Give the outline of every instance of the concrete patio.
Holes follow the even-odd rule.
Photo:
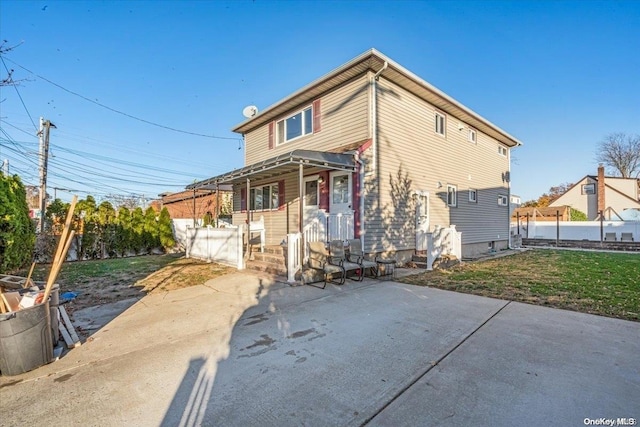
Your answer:
[[[584,418],[640,418],[640,323],[631,322],[397,283],[368,279],[361,283],[348,281],[343,287],[328,285],[326,290],[309,287],[291,287],[265,276],[236,272],[192,288],[146,296],[94,334],[91,339],[56,362],[19,376],[0,378],[1,425],[138,425],[143,426],[240,425],[377,425],[384,426],[557,424],[584,425]]]

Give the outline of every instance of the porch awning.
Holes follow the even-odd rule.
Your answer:
[[[326,169],[350,172],[356,172],[356,165],[353,153],[339,153],[304,150],[295,150],[288,153],[284,154],[220,175],[188,185],[185,189],[199,189],[206,188],[210,189],[219,184],[226,184],[243,183],[248,178],[252,180],[258,180],[267,179],[291,172],[297,171],[301,164],[307,167],[315,167]]]

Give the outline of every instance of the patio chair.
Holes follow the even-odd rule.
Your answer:
[[[605,233],[604,241],[616,241],[616,233],[614,232],[609,232]]]
[[[346,255],[344,246],[344,242],[341,240],[334,240],[330,242],[329,252],[330,254],[330,263],[337,264],[341,266],[345,271],[345,277],[350,278],[348,273],[353,270],[356,274],[356,279],[353,280],[362,281],[363,279],[363,271],[362,267],[358,264],[349,260]]]
[[[360,239],[351,239],[348,241],[349,245],[348,261],[357,263],[361,267],[362,271],[362,276],[364,277],[366,270],[369,269],[373,273],[373,277],[377,277],[377,270],[378,265],[376,262],[368,260],[364,258],[364,253],[362,249],[362,244]]]
[[[621,241],[634,242],[633,235],[631,232],[622,232],[621,235]]]
[[[323,242],[309,242],[309,257],[308,264],[309,268],[319,272],[323,279],[323,285],[320,289],[324,289],[329,281],[333,282],[339,285],[344,284],[346,275],[345,271],[343,267],[329,262],[329,255]],[[313,285],[320,282],[315,281],[307,282],[303,276],[303,283],[320,288],[320,286]],[[335,281],[335,277],[338,277],[338,282]]]

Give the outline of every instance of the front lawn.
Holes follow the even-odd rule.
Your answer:
[[[208,280],[229,273],[235,269],[221,265],[193,259],[186,259],[180,254],[168,254],[166,255],[148,255],[135,257],[69,262],[65,262],[56,281],[60,286],[60,293],[70,291],[79,295],[73,302],[76,309],[108,303],[130,298],[139,298],[150,292],[161,292],[203,284]],[[46,280],[51,268],[51,264],[40,264],[34,269],[33,277],[35,281]],[[22,271],[21,275],[26,276],[28,271]]]
[[[421,286],[430,286],[443,289],[479,295],[571,310],[631,320],[640,321],[640,254],[580,251],[544,250],[537,249],[486,261],[467,263],[449,270],[439,270],[412,275],[399,280],[403,282]]]

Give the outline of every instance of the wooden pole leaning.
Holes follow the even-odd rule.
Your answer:
[[[49,297],[54,283],[66,258],[67,253],[72,241],[75,234],[75,230],[72,230],[69,235],[63,249],[61,258],[58,263],[52,266],[47,282],[43,299],[43,301],[47,301]]]
[[[33,285],[31,278],[36,264],[35,261],[32,264],[27,277],[24,284],[23,283],[23,288],[25,288],[25,289]]]
[[[70,230],[71,223],[77,200],[77,196],[74,196],[72,200],[61,236],[52,265],[50,273],[47,280],[43,301],[47,301],[50,295],[53,285],[58,274],[72,240],[72,238],[75,232]]]

